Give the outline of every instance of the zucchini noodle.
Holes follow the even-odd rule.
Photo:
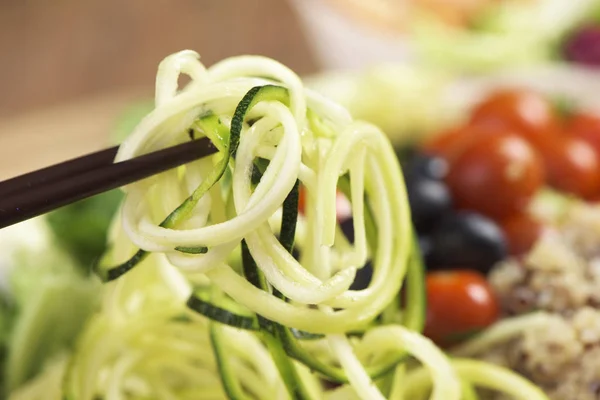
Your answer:
[[[473,361],[452,360],[420,333],[424,320],[423,267],[413,233],[404,182],[396,155],[385,134],[372,124],[353,120],[346,110],[304,87],[298,75],[274,60],[255,56],[233,57],[205,69],[195,52],[184,51],[168,56],[160,65],[156,80],[155,109],[145,117],[119,149],[117,162],[202,136],[210,138],[218,153],[187,165],[126,186],[126,198],[110,235],[111,248],[96,268],[106,285],[102,309],[87,325],[66,368],[63,389],[66,400],[191,399],[408,399],[407,394],[431,391],[431,400],[460,400],[477,384],[513,393],[519,388],[526,389],[530,400],[546,399],[524,380],[500,368]],[[355,239],[352,244],[342,235],[336,216],[336,191],[340,190],[351,203]],[[371,282],[364,290],[350,290],[355,274],[368,260],[374,266]],[[305,193],[304,213],[298,214],[299,186]],[[180,73],[192,78],[184,88],[177,87]],[[408,289],[400,305],[401,286]],[[333,390],[325,381],[339,385]]]
[[[517,400],[547,399],[548,398],[540,389],[524,378],[513,372],[504,368],[491,364],[480,361],[463,359],[456,359],[451,361],[451,365],[458,375],[467,382],[489,389],[503,392]],[[419,368],[412,371],[405,376],[406,384],[401,399],[421,399],[426,397],[419,397],[431,383],[431,377],[425,369]]]

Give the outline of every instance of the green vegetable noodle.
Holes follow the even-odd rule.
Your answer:
[[[168,56],[159,66],[156,84],[155,105],[120,146],[116,162],[199,137],[209,137],[218,153],[125,187],[125,197],[110,229],[108,249],[94,269],[104,283],[100,310],[92,314],[69,354],[52,360],[43,371],[11,395],[12,400],[289,399],[429,399],[438,400],[477,399],[477,387],[505,391],[521,399],[540,400],[548,398],[531,383],[506,369],[467,359],[452,359],[420,333],[425,319],[424,270],[413,231],[405,187],[397,157],[386,135],[373,124],[354,120],[344,108],[304,87],[297,74],[274,60],[257,56],[232,57],[206,68],[194,51],[184,51]],[[351,201],[354,235],[352,244],[344,235],[336,217],[336,197],[339,190]],[[351,290],[357,271],[370,261],[374,270],[368,288]],[[177,87],[181,73],[192,78],[184,88]],[[298,211],[300,191],[304,200],[303,212]]]

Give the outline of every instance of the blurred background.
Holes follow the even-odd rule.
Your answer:
[[[0,1],[0,49],[3,55],[0,67],[0,85],[4,94],[0,99],[0,116],[5,117],[71,100],[116,90],[137,89],[151,91],[157,65],[167,54],[187,48],[197,50],[208,65],[228,56],[246,53],[262,54],[279,59],[301,73],[314,72],[315,65],[289,3],[281,0],[203,0],[147,1],[89,0],[85,1],[65,0],[52,1]]]
[[[442,76],[476,76],[531,65],[563,64],[566,59],[577,59],[587,66],[600,62],[599,0],[289,0],[176,0],[172,1],[55,0],[0,1],[0,90],[0,150],[0,179],[106,146],[115,122],[130,104],[151,99],[157,64],[167,55],[184,48],[199,52],[206,66],[231,55],[260,54],[278,59],[305,78],[324,71],[351,69],[371,75],[361,90],[361,97],[375,99],[355,105],[357,109],[376,114],[375,122],[393,130],[412,129],[413,116],[423,123],[432,119],[430,114],[419,111]],[[317,86],[351,108],[346,100],[356,98],[356,75],[352,84],[339,84],[341,77],[337,76],[321,80]],[[413,110],[402,121],[387,112],[386,107],[398,103]],[[584,26],[575,40],[565,44],[579,26]],[[588,77],[576,74],[577,80],[589,81]],[[549,78],[544,84],[564,80]],[[597,24],[588,30],[588,20]],[[395,101],[376,101],[385,98]]]
[[[198,0],[150,1],[89,0],[85,1],[65,0],[0,1],[0,51],[2,58],[0,65],[0,147],[3,151],[0,163],[0,179],[28,169],[35,168],[65,156],[102,146],[115,117],[125,105],[138,98],[151,97],[157,65],[168,54],[184,49],[194,49],[201,54],[203,62],[209,65],[228,56],[243,54],[260,54],[276,58],[301,74],[316,72],[316,65],[290,4],[281,0]]]

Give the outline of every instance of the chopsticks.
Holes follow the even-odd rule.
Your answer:
[[[114,164],[118,146],[80,157],[0,182],[0,228],[6,227],[100,193],[108,191],[182,165],[214,153],[217,151],[208,138],[202,138]]]

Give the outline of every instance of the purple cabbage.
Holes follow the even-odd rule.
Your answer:
[[[569,37],[566,42],[563,50],[565,58],[569,61],[590,66],[596,66],[600,67],[600,25],[589,25],[581,28]]]

